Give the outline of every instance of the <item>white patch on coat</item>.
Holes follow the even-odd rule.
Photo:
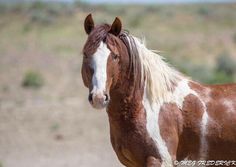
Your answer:
[[[176,103],[179,108],[181,109],[183,108],[183,104],[186,96],[190,95],[191,94],[195,95],[196,97],[197,95],[197,93],[189,87],[189,80],[187,79],[182,79],[177,85],[177,87],[176,87],[174,92],[173,92],[171,100],[167,102],[169,102]]]
[[[204,112],[202,117],[201,126],[201,132],[200,143],[201,141],[200,146],[200,159],[206,160],[208,152],[208,144],[206,138],[207,132],[207,128],[208,118],[209,120],[205,105],[206,104],[202,103],[204,108]]]
[[[153,103],[151,104],[147,94],[146,87],[145,88],[145,93],[144,91],[143,102],[142,100],[145,109],[147,122],[146,127],[148,132],[150,136],[154,141],[155,142],[162,160],[162,167],[173,167],[172,159],[165,142],[161,136],[160,132],[159,121],[160,105],[156,103]]]
[[[233,101],[227,100],[229,99],[224,99],[223,101],[223,105],[226,107],[228,112],[232,112],[235,111],[234,104],[233,106]]]
[[[104,42],[101,42],[99,46],[93,56],[92,63],[93,64],[91,64],[94,71],[93,75],[92,80],[93,87],[91,93],[102,93],[104,92],[106,88],[107,74],[107,63],[110,52],[110,51],[107,46]]]
[[[198,97],[200,101],[203,106],[203,113],[200,127],[201,125],[200,133],[201,131],[200,144],[200,149],[199,153],[200,155],[200,159],[205,160],[207,159],[208,151],[207,135],[208,131],[207,126],[209,121],[212,121],[207,112],[207,108],[206,104],[210,101],[211,97],[210,99],[211,90],[209,89],[203,89],[204,97],[196,96]]]

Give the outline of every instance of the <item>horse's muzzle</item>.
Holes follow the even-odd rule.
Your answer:
[[[106,107],[109,102],[110,99],[108,94],[106,93],[90,93],[88,97],[88,99],[90,103],[94,108],[98,109],[102,109]]]

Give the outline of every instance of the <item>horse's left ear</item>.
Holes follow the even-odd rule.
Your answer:
[[[119,19],[117,16],[112,24],[111,28],[109,32],[110,33],[116,36],[118,36],[120,33],[122,28],[122,24],[120,19]]]
[[[84,28],[87,34],[89,35],[92,30],[93,30],[94,26],[94,23],[91,12],[85,19],[84,22]]]

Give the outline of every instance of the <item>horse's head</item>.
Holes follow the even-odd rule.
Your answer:
[[[115,18],[115,19],[112,25],[104,24],[95,26],[91,13],[86,18],[84,22],[84,27],[88,37],[83,50],[84,58],[83,56],[82,75],[83,81],[85,86],[89,88],[89,95],[88,97],[89,101],[94,108],[101,109],[107,106],[109,102],[110,98],[110,89],[116,87],[119,80],[121,76],[121,66],[127,57],[127,50],[124,44],[119,37],[121,32],[122,26],[121,22],[119,18]],[[122,69],[125,68],[126,65],[122,65]]]

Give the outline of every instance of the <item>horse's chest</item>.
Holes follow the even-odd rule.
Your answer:
[[[118,124],[111,124],[111,139],[112,145],[119,159],[127,166],[144,166],[146,162],[146,158],[150,155],[158,155],[158,152],[156,148],[155,144],[148,134],[146,128],[146,126],[144,122],[139,122],[126,124],[125,122],[120,123]]]

